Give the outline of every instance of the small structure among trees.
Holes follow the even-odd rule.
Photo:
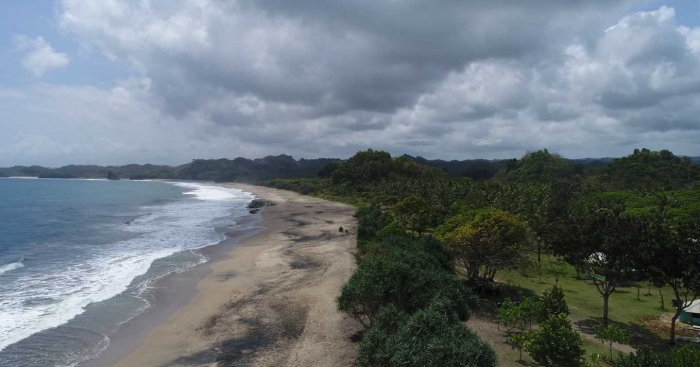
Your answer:
[[[683,309],[680,314],[678,320],[684,323],[694,325],[700,325],[700,299],[696,299],[688,306]]]

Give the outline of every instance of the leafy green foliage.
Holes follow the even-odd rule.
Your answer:
[[[323,178],[331,178],[336,169],[340,166],[340,162],[329,162],[325,164],[318,170],[317,176]]]
[[[522,311],[518,304],[514,302],[509,298],[506,298],[501,304],[497,311],[497,318],[499,325],[503,325],[509,333],[516,329],[524,330],[526,326]]]
[[[519,302],[519,307],[522,319],[524,324],[532,331],[532,325],[537,321],[542,309],[542,303],[540,299],[536,297],[525,297]]]
[[[660,216],[658,220],[651,223],[645,236],[647,240],[643,242],[639,260],[640,268],[645,270],[647,277],[658,286],[668,285],[674,290],[674,298],[672,304],[676,310],[672,318],[670,342],[675,344],[675,332],[676,322],[683,309],[700,296],[700,247],[697,242],[700,237],[700,224],[665,220]]]
[[[549,183],[561,181],[571,181],[576,180],[578,175],[582,173],[583,168],[567,160],[556,154],[549,153],[546,149],[540,151],[530,152],[524,155],[520,161],[513,162],[507,169],[506,174],[507,180],[519,183]]]
[[[553,316],[562,314],[569,315],[568,305],[565,299],[565,296],[562,288],[556,285],[549,290],[545,290],[540,301],[540,305],[539,320],[542,322],[547,320]]]
[[[553,249],[556,255],[560,255],[586,273],[596,287],[603,299],[603,319],[606,326],[608,322],[609,298],[616,290],[621,283],[634,280],[637,275],[638,255],[639,246],[646,240],[645,228],[646,224],[645,219],[627,214],[624,207],[603,202],[591,203],[582,203],[562,221],[559,228],[560,234],[557,240],[553,241]]]
[[[339,185],[360,186],[369,183],[375,183],[384,179],[399,177],[418,177],[424,172],[424,168],[409,159],[403,158],[393,159],[389,153],[381,151],[370,150],[357,153],[352,157],[340,165],[333,171],[332,178],[333,183]]]
[[[499,210],[482,209],[475,211],[461,213],[449,219],[437,231],[446,248],[453,256],[458,265],[465,269],[467,278],[473,280],[480,278],[492,280],[498,270],[516,268],[524,263],[525,257],[525,252],[530,246],[530,233],[526,223],[512,214]]]
[[[468,319],[468,306],[472,299],[470,290],[455,278],[453,273],[446,270],[441,259],[421,250],[422,244],[409,244],[417,240],[407,237],[393,241],[404,241],[407,245],[403,248],[391,248],[377,256],[362,260],[348,283],[344,286],[338,299],[338,308],[367,327],[376,320],[379,310],[385,306],[392,305],[402,312],[410,314],[428,306],[435,298],[442,297],[450,302],[450,309],[462,319]]]
[[[481,341],[474,333],[467,329],[449,309],[449,302],[437,298],[428,308],[420,310],[409,316],[401,313],[393,307],[380,312],[377,321],[366,333],[358,348],[358,356],[356,364],[360,367],[392,367],[396,366],[435,367],[489,367],[498,365],[495,352],[489,345]]]
[[[583,342],[580,335],[572,329],[570,318],[565,313],[552,316],[542,323],[540,331],[534,334],[531,339],[526,348],[531,357],[540,364],[547,367],[574,366],[579,366],[584,355],[584,351],[582,346]]]
[[[603,343],[607,343],[609,345],[610,355],[610,360],[613,361],[613,352],[612,347],[613,343],[624,344],[628,344],[630,340],[630,336],[628,332],[618,327],[613,325],[606,327],[602,325],[599,325],[594,328],[595,332],[595,338],[599,340]]]
[[[517,349],[519,352],[519,361],[522,361],[522,351],[528,344],[532,339],[534,334],[529,332],[524,332],[520,333],[513,333],[508,336],[506,341],[513,349]]]
[[[666,190],[687,188],[700,179],[700,167],[693,165],[691,159],[686,157],[682,158],[676,156],[668,150],[662,150],[657,152],[646,149],[639,150],[635,149],[634,153],[626,157],[616,159],[603,169],[599,181],[608,189],[618,190],[623,188],[637,190]]]
[[[614,366],[619,367],[700,367],[700,346],[696,345],[685,345],[676,347],[665,353],[656,353],[647,348],[641,348],[635,353],[628,355],[621,355]]]

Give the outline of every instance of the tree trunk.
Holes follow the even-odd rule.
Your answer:
[[[637,300],[640,300],[640,288],[641,287],[637,286]]]
[[[671,330],[669,343],[672,345],[675,345],[675,330],[676,322],[681,312],[681,309],[678,309],[675,314],[672,318],[671,326]]]
[[[660,288],[658,289],[661,299],[661,309],[664,310],[665,310],[665,304],[663,295]]]
[[[603,319],[604,325],[607,329],[609,322],[608,317],[609,299],[610,293],[606,292],[603,296],[604,300],[604,312]]]
[[[538,263],[539,267],[541,268],[541,242],[538,238],[537,245]]]

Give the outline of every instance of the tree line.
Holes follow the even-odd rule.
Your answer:
[[[415,325],[414,315],[423,315],[437,309],[450,316],[442,320],[444,327],[464,318],[457,306],[469,301],[453,278],[455,273],[471,290],[493,281],[499,271],[533,266],[541,270],[543,254],[552,254],[573,266],[581,278],[592,282],[601,296],[603,325],[599,333],[604,340],[623,340],[613,325],[609,327],[609,299],[626,283],[644,281],[672,288],[674,296],[670,342],[675,343],[676,322],[682,310],[700,295],[700,211],[696,167],[687,159],[675,157],[668,151],[654,152],[639,150],[598,170],[595,174],[546,150],[529,153],[519,160],[513,160],[488,181],[452,177],[444,171],[423,166],[406,157],[392,158],[388,153],[368,150],[342,162],[333,162],[321,168],[317,178],[278,179],[260,182],[269,186],[346,201],[358,206],[358,271],[339,299],[340,308],[369,328],[357,358],[367,366],[391,365],[394,351],[407,347],[399,340],[415,340],[415,335],[398,333],[403,322]],[[434,269],[416,276],[425,287],[424,299],[401,291],[407,283],[390,264],[403,264],[405,270]],[[564,335],[570,327],[570,320],[556,314],[550,324],[540,318],[540,328]],[[347,302],[348,294],[361,294],[366,290],[375,296],[358,303]],[[559,365],[541,356],[534,358],[545,365]],[[443,279],[432,273],[436,269],[449,276]],[[432,286],[438,277],[442,287]],[[436,321],[426,316],[420,322]],[[638,354],[623,360],[634,361]],[[412,344],[410,350],[421,350]],[[480,345],[470,341],[464,345]]]

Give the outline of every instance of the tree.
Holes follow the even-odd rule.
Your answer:
[[[508,180],[520,183],[532,182],[541,183],[548,183],[575,180],[577,175],[580,173],[576,166],[570,161],[563,158],[557,154],[549,153],[547,149],[526,153],[521,160],[509,165],[507,175]]]
[[[693,182],[700,179],[700,167],[693,165],[689,159],[685,159],[676,156],[668,150],[664,150],[656,152],[645,149],[641,149],[626,157],[619,158],[614,160],[602,170],[602,174],[599,179],[606,187],[614,189],[635,189],[639,190],[662,189],[666,190],[684,188],[691,186]]]
[[[401,224],[415,231],[420,235],[424,230],[427,225],[427,220],[425,212],[426,203],[424,199],[416,195],[410,195],[405,198],[396,204],[392,209]]]
[[[403,158],[392,159],[391,155],[388,152],[369,150],[356,153],[355,155],[335,168],[332,173],[332,182],[337,185],[346,184],[354,188],[360,187],[395,177],[418,177],[425,172],[425,168],[410,160]]]
[[[119,177],[112,171],[108,171],[106,176],[107,180],[119,180]]]
[[[409,239],[404,239],[407,249],[396,248],[385,251],[379,256],[366,259],[361,261],[348,283],[344,285],[338,298],[338,309],[346,313],[367,328],[376,320],[379,310],[388,305],[393,305],[401,312],[409,314],[426,307],[438,296],[450,301],[451,310],[465,320],[468,318],[468,305],[473,298],[469,289],[456,279],[453,272],[447,271],[440,259],[426,252],[416,250]]]
[[[506,342],[514,349],[517,349],[519,352],[519,361],[522,361],[522,350],[525,348],[532,338],[533,334],[528,332],[521,333],[515,333],[508,335]]]
[[[609,345],[610,355],[610,361],[613,362],[613,354],[612,347],[613,343],[616,343],[624,345],[629,344],[630,336],[628,332],[616,326],[610,326],[606,327],[601,325],[599,325],[594,328],[596,334],[595,338],[599,340],[603,343],[607,343]]]
[[[510,298],[506,298],[501,304],[497,311],[497,318],[499,325],[503,325],[509,333],[515,329],[523,330],[525,327],[525,320],[523,316],[522,310],[517,302],[513,302]]]
[[[541,328],[539,332],[533,334],[531,341],[528,343],[526,348],[531,357],[540,364],[547,367],[579,366],[583,357],[585,352],[582,346],[583,342],[579,333],[573,330],[569,316],[562,314],[552,316],[541,324]]]
[[[454,313],[445,310],[442,300],[437,300],[432,305],[409,316],[393,308],[381,311],[376,323],[366,333],[358,348],[358,354],[356,363],[358,367],[495,367],[497,363],[496,355],[491,346],[482,341],[459,321]]]
[[[318,177],[325,178],[331,178],[335,170],[339,167],[341,163],[337,162],[328,162],[319,169],[318,174],[317,172]]]
[[[624,206],[598,202],[593,205],[581,207],[573,217],[577,219],[567,225],[571,235],[570,239],[575,240],[568,248],[560,248],[566,259],[572,260],[584,269],[603,299],[603,322],[607,327],[609,318],[609,298],[614,293],[621,282],[635,279],[636,265],[639,265],[637,257],[640,243],[644,242],[645,223],[642,219],[626,214]]]
[[[540,311],[539,318],[542,323],[555,315],[563,314],[568,316],[569,312],[568,305],[565,299],[564,293],[562,288],[556,285],[549,290],[544,290],[540,305]]]
[[[516,268],[525,262],[527,253],[531,243],[531,234],[526,223],[514,215],[500,210],[483,209],[455,215],[436,231],[441,239],[445,247],[453,256],[457,266],[463,269],[468,280],[473,281],[479,278],[492,281],[498,270]]]
[[[524,322],[528,326],[529,330],[532,330],[532,326],[537,320],[541,311],[542,305],[540,300],[536,297],[524,297],[519,304],[520,313],[522,318],[523,318]]]
[[[675,345],[675,334],[676,322],[683,309],[687,307],[700,296],[700,247],[698,243],[700,239],[700,223],[681,223],[665,220],[660,216],[651,226],[648,232],[648,240],[642,253],[645,258],[644,267],[655,285],[659,286],[668,285],[673,291],[674,299],[671,303],[675,310],[671,324],[670,343]]]

